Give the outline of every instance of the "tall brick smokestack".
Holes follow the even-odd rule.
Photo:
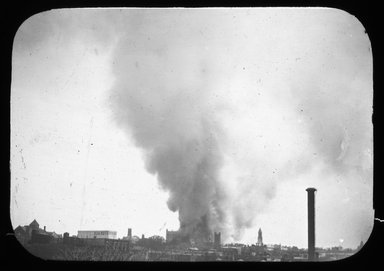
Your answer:
[[[318,191],[314,188],[307,188],[306,190],[308,193],[308,261],[314,261],[315,259],[315,191]]]

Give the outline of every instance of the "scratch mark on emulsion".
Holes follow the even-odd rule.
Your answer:
[[[86,193],[87,177],[88,165],[89,155],[91,147],[91,145],[93,122],[94,118],[92,116],[90,123],[90,134],[87,146],[87,151],[85,164],[84,171],[83,185],[82,194],[82,200],[81,217],[80,226],[82,226],[84,217],[84,211],[86,203],[86,197],[85,199]]]
[[[20,149],[20,151],[19,151],[21,155],[22,165],[23,163],[23,168],[26,169],[26,165],[24,159],[22,151],[24,149]]]

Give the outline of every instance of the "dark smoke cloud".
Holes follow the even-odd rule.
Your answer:
[[[120,125],[131,134],[136,145],[143,150],[147,170],[151,173],[156,175],[162,188],[170,193],[168,203],[169,210],[178,211],[181,228],[185,233],[198,233],[208,236],[214,230],[220,230],[220,221],[223,221],[225,212],[221,209],[219,202],[224,196],[218,177],[218,172],[222,164],[222,156],[219,143],[221,135],[220,127],[211,111],[209,81],[203,74],[212,68],[205,60],[207,56],[199,54],[197,49],[192,48],[182,49],[182,45],[175,46],[173,42],[164,40],[154,32],[154,36],[143,36],[135,39],[127,37],[118,44],[114,61],[114,72],[117,76],[116,84],[113,90],[113,102],[116,109],[116,117]]]

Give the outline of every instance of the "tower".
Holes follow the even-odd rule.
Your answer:
[[[258,235],[257,245],[259,246],[263,246],[263,243],[262,232],[261,228],[259,228]]]
[[[308,193],[308,261],[314,261],[315,259],[315,192],[318,191],[314,188],[307,188],[306,190]]]
[[[221,232],[214,232],[214,248],[219,249],[221,245]]]

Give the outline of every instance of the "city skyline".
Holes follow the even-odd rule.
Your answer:
[[[139,240],[145,238],[158,237],[158,236],[163,238],[164,242],[169,242],[167,239],[167,228],[164,235],[158,235],[146,236],[143,234],[132,234],[132,228],[128,228],[126,235],[122,234],[117,236],[116,231],[108,229],[98,229],[78,230],[76,234],[68,232],[64,232],[60,233],[55,231],[53,228],[50,232],[44,225],[42,229],[35,218],[29,225],[19,225],[15,228],[22,227],[27,227],[34,223],[38,224],[38,228],[49,234],[54,234],[58,237],[55,238],[63,238],[63,235],[67,234],[71,237],[77,237],[81,239],[87,239],[99,238],[103,239],[126,240]],[[262,233],[262,229],[259,227],[257,240],[253,242],[249,243],[224,243],[220,242],[220,245],[235,245],[233,244],[248,246],[252,245],[254,246],[275,247],[273,246],[290,247],[298,247],[296,248],[307,250],[309,247],[303,247],[292,245],[287,245],[279,243],[273,243],[263,242]],[[325,247],[315,246],[316,249],[329,249],[339,247],[343,249],[350,249],[355,250],[361,248],[364,243],[362,240],[357,247],[345,247],[341,244],[335,246],[329,247]],[[210,241],[213,242],[215,233],[212,233]],[[97,237],[90,237],[94,235]]]
[[[342,10],[321,8],[250,8],[250,9],[72,9],[52,10],[34,15],[23,23],[16,34],[13,48],[11,102],[11,219],[14,227],[27,224],[35,218],[49,229],[73,233],[79,230],[102,229],[117,231],[117,237],[124,237],[128,228],[137,229],[146,236],[163,235],[166,230],[178,230],[181,223],[186,231],[207,230],[222,232],[222,241],[251,244],[256,242],[259,228],[263,228],[263,238],[273,243],[307,247],[307,210],[306,187],[316,187],[316,247],[344,246],[354,248],[368,239],[373,226],[372,189],[373,176],[372,115],[372,54],[369,39],[358,19]]]

